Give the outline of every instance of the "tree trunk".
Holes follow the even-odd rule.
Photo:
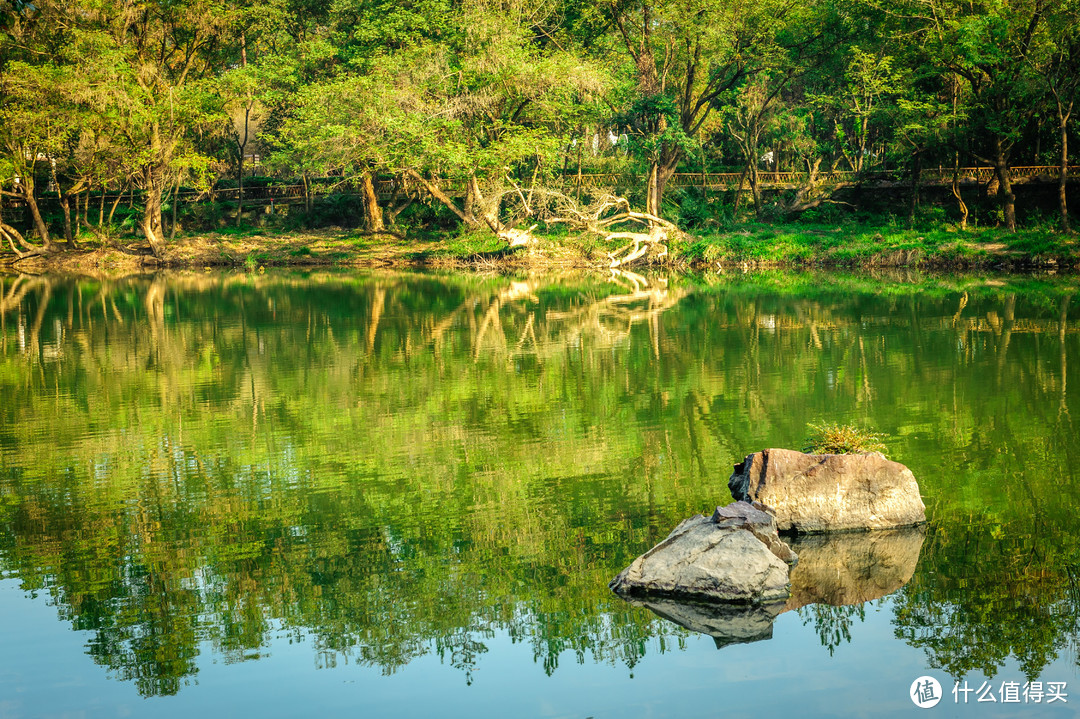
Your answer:
[[[466,192],[463,205],[463,213],[475,223],[475,217],[474,208],[477,202],[476,195],[477,189],[475,179],[475,175],[471,175],[466,185]]]
[[[752,160],[749,166],[750,183],[755,207],[755,216],[758,221],[762,221],[762,200],[759,175],[758,167],[756,162]]]
[[[0,212],[0,241],[7,240],[12,251],[19,260],[24,258],[45,253],[44,248],[36,247],[28,243],[19,231],[4,222],[2,212]],[[3,195],[0,193],[0,210],[2,210],[3,204]],[[0,317],[2,317],[2,311],[4,302],[0,299]],[[16,240],[20,247],[16,247]]]
[[[241,145],[238,155],[238,196],[235,223],[239,228],[242,218],[244,191],[243,179],[244,161],[244,151]]]
[[[580,201],[582,182],[582,156],[583,138],[578,144],[577,170],[576,187],[576,199]]]
[[[743,170],[740,176],[735,192],[733,214],[733,220],[737,221],[745,179],[749,167],[748,165],[743,168]]]
[[[963,200],[959,185],[959,153],[957,152],[954,157],[954,170],[951,187],[953,196],[957,201],[961,217],[959,226],[961,230],[966,230],[969,213],[967,206]]]
[[[1068,214],[1066,192],[1066,188],[1068,169],[1068,156],[1067,125],[1074,104],[1070,103],[1067,112],[1062,106],[1059,100],[1057,106],[1061,143],[1060,166],[1058,186],[1058,195],[1061,226],[1064,232],[1071,232]]]
[[[385,218],[391,227],[396,223],[396,219],[400,214],[404,210],[411,205],[414,199],[404,188],[404,182],[395,182],[395,191],[394,196],[390,204],[386,209],[384,213]],[[404,191],[404,201],[400,202],[402,195]]]
[[[82,226],[82,217],[80,213],[80,209],[82,202],[81,193],[77,194],[74,194],[74,209],[73,236],[72,242],[73,248],[77,243],[77,239],[81,232]]]
[[[145,199],[145,206],[141,226],[144,236],[148,242],[155,257],[162,260],[164,248],[164,237],[162,225],[162,178],[160,172],[155,168],[148,166],[144,169]]]
[[[998,181],[998,195],[1002,205],[1003,214],[1007,230],[1011,232],[1016,232],[1015,203],[1015,195],[1012,188],[1008,162],[1008,152],[1000,136],[994,136],[994,160],[995,174]]]
[[[673,149],[666,145],[660,149],[659,158],[651,162],[647,182],[646,213],[661,218],[662,201],[667,182],[672,178],[677,167],[681,154],[677,149]],[[666,122],[661,122],[661,127],[666,127]]]
[[[99,200],[99,209],[97,225],[99,229],[104,224],[104,216],[105,198],[107,190],[107,183],[104,183],[101,190],[101,194]]]
[[[44,221],[37,203],[34,191],[35,187],[31,180],[29,183],[24,177],[22,186],[23,188],[23,198],[26,202],[29,209],[37,232],[42,241],[43,248],[48,251],[52,251],[53,247],[46,223]]]
[[[116,196],[110,208],[107,219],[107,223],[110,228],[112,227],[113,219],[118,206],[122,200],[124,195],[124,188],[120,187]]]
[[[170,241],[175,240],[176,232],[177,231],[180,179],[178,176],[174,185],[171,202],[171,218],[169,234]]]
[[[374,186],[372,176],[370,172],[364,172],[361,178],[361,184],[365,213],[365,220],[366,230],[370,232],[381,232],[385,230],[382,211],[378,203],[378,198]]]
[[[913,163],[911,177],[911,185],[909,207],[909,229],[914,227],[915,221],[916,209],[919,202],[919,184],[921,172],[921,153],[917,148],[913,152]]]
[[[425,188],[430,195],[449,209],[464,223],[472,229],[478,229],[480,225],[471,212],[464,212],[439,188],[414,170],[405,168],[404,173],[418,182]]]
[[[650,164],[647,182],[646,212],[651,215],[659,216],[659,209],[662,199],[659,184],[659,164],[655,162]]]
[[[864,168],[867,142],[868,117],[864,115],[860,122],[860,135],[856,143],[855,173],[861,174]]]
[[[63,223],[65,240],[70,249],[74,249],[77,247],[74,239],[70,203],[70,196],[66,194],[62,194],[60,203],[63,213]]]
[[[474,172],[469,176],[469,194],[474,204],[479,208],[481,217],[486,225],[496,234],[501,234],[506,229],[499,218],[501,200],[498,196],[489,201],[485,201]],[[467,214],[471,214],[471,205]]]

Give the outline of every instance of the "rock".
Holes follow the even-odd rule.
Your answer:
[[[910,581],[917,564],[925,534],[923,527],[906,527],[897,529],[802,535],[792,538],[790,550],[798,554],[798,563],[790,569],[790,596],[785,603],[737,604],[654,597],[628,600],[634,605],[645,607],[659,616],[692,631],[712,636],[718,649],[733,644],[754,642],[773,638],[773,622],[779,614],[813,604],[847,606],[875,600],[894,592]],[[725,514],[750,506],[743,503],[736,503],[717,510]]]
[[[792,548],[798,553],[799,563],[790,572],[791,594],[785,607],[785,611],[811,604],[850,605],[874,600],[896,591],[909,582],[914,573],[924,539],[924,530],[921,526],[896,529],[797,536],[791,540]]]
[[[760,605],[742,605],[726,603],[714,603],[658,598],[631,600],[632,604],[645,607],[659,616],[692,631],[712,636],[718,649],[731,644],[748,643],[770,639],[773,635],[773,621],[785,608],[784,603],[776,602]]]
[[[636,559],[608,585],[614,592],[626,595],[644,595],[742,603],[760,603],[783,600],[788,597],[788,560],[797,558],[777,535],[772,516],[746,503],[735,503],[743,505],[719,508],[712,517],[697,515],[680,523],[666,539]],[[764,535],[768,541],[762,541],[758,535]]]
[[[854,455],[810,455],[786,449],[767,449],[750,455],[735,467],[728,484],[735,500],[761,503],[774,510],[779,531],[822,532],[888,528],[917,525],[925,522],[925,509],[914,477],[908,468],[877,453]]]
[[[775,518],[766,506],[757,502],[737,501],[723,507],[717,507],[712,516],[712,521],[721,526],[743,527],[754,534],[762,542],[780,559],[789,565],[798,561],[798,556],[778,535],[778,530]]]

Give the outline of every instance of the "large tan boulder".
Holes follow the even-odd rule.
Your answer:
[[[736,501],[759,502],[774,510],[779,531],[822,532],[888,528],[916,525],[925,522],[925,509],[916,480],[908,468],[877,453],[853,455],[813,455],[785,449],[767,449],[747,456],[743,462],[736,465],[728,483],[733,497]]]
[[[680,523],[664,540],[636,559],[609,584],[612,590],[623,595],[651,596],[745,603],[760,603],[785,600],[789,594],[789,563],[797,558],[779,538],[773,518],[760,508],[744,503],[736,503],[717,510],[712,517],[697,515]]]

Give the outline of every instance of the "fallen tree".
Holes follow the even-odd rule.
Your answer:
[[[605,192],[599,194],[587,204],[581,204],[575,199],[561,193],[550,193],[555,214],[544,218],[547,224],[565,224],[575,231],[597,235],[606,241],[629,240],[626,244],[608,253],[611,268],[615,268],[629,265],[641,261],[657,262],[668,256],[667,242],[685,235],[676,225],[654,214],[633,209],[626,198]],[[644,231],[629,231],[621,228],[627,225],[636,225]]]
[[[659,262],[669,255],[667,242],[685,235],[676,225],[654,214],[633,209],[626,198],[604,190],[598,191],[583,202],[562,192],[535,184],[535,174],[528,188],[524,189],[507,176],[505,184],[489,189],[485,196],[474,174],[468,180],[464,201],[460,207],[434,182],[411,170],[406,173],[422,185],[431,196],[447,207],[470,229],[481,229],[485,226],[507,243],[509,249],[539,244],[539,239],[534,233],[538,222],[526,228],[520,226],[530,219],[540,219],[548,226],[561,224],[576,232],[598,236],[606,242],[626,240],[625,244],[607,253],[611,269],[641,262]]]
[[[462,223],[474,230],[486,227],[507,243],[510,248],[534,244],[539,240],[532,233],[537,224],[525,230],[514,226],[524,218],[534,214],[531,204],[519,187],[515,184],[512,188],[500,188],[490,192],[485,196],[475,175],[470,175],[467,181],[465,198],[460,207],[441,187],[437,179],[430,179],[410,168],[405,168],[404,174],[424,188],[427,194],[446,207],[457,216]],[[504,197],[518,193],[521,197],[522,210],[508,225],[500,219]],[[534,190],[530,186],[529,197],[533,195]]]

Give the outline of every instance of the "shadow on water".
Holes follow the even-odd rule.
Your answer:
[[[801,446],[807,422],[826,419],[870,425],[888,434],[890,455],[911,467],[920,481],[932,523],[928,534],[826,547],[806,544],[788,608],[814,624],[827,651],[846,640],[866,601],[889,594],[896,637],[925,651],[930,665],[958,674],[978,669],[991,674],[1012,656],[1033,676],[1052,658],[1076,650],[1080,447],[1076,430],[1080,312],[1072,279],[912,276],[899,283],[864,277],[770,274],[724,278],[683,278],[270,273],[263,275],[162,275],[122,280],[0,276],[0,571],[50,600],[63,620],[90,634],[88,653],[145,695],[175,694],[196,671],[206,645],[226,662],[254,660],[281,634],[309,643],[321,667],[345,660],[392,673],[421,656],[435,654],[470,678],[499,632],[530,648],[537,664],[550,674],[565,660],[635,666],[645,654],[679,647],[689,632],[608,594],[607,580],[683,518],[726,501],[727,469],[748,452],[766,446]],[[658,607],[659,613],[725,641],[748,641],[772,630],[767,617],[687,616],[680,608]]]

